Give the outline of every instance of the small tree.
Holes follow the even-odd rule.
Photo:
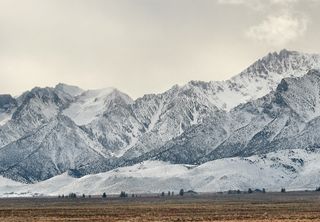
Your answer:
[[[82,197],[85,198],[85,194],[82,194]]]
[[[170,190],[169,192],[168,190],[168,196],[172,195],[171,194]]]
[[[102,196],[102,198],[106,198],[107,196],[105,192],[104,192]]]
[[[184,194],[184,189],[181,189],[179,193],[180,196],[183,196]]]
[[[171,195],[174,196],[174,191],[173,192],[172,190]]]
[[[320,187],[317,187],[315,191],[319,192],[320,191]]]
[[[69,198],[76,198],[77,197],[75,193],[70,193],[69,196]]]
[[[237,194],[241,194],[241,192],[238,188],[237,193]]]
[[[262,193],[266,193],[266,191],[264,187],[262,190]]]
[[[132,198],[136,197],[135,196],[135,194],[132,194]]]
[[[162,191],[161,196],[165,196],[165,193],[163,192]]]
[[[285,188],[281,188],[281,193],[285,193],[286,191],[286,189]]]
[[[248,192],[249,194],[253,193],[252,189],[250,188],[249,187]]]
[[[122,198],[128,197],[127,196],[127,194],[123,191],[121,191],[120,196]]]

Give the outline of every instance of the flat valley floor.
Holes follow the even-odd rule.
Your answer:
[[[233,194],[202,194],[191,196],[186,195],[182,197],[177,196],[171,197],[148,196],[120,198],[116,197],[108,197],[105,199],[99,197],[85,198],[79,197],[75,199],[65,198],[4,198],[0,199],[0,221],[94,221],[200,221],[320,221],[320,192],[289,192],[285,193],[273,193]]]

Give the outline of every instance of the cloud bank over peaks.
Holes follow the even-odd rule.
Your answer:
[[[299,17],[296,17],[289,14],[284,14],[282,15],[270,15],[259,24],[251,27],[245,33],[247,37],[253,40],[266,42],[268,44],[274,46],[278,46],[280,47],[304,35],[307,29],[308,19],[303,16]]]
[[[298,3],[309,2],[316,3],[320,3],[320,0],[249,0],[218,0],[218,3],[221,4],[239,6],[244,6],[261,14],[262,21],[257,24],[252,24],[248,29],[244,31],[246,37],[252,40],[265,43],[271,46],[280,47],[285,47],[287,43],[291,42],[303,36],[307,30],[310,19],[300,10]]]

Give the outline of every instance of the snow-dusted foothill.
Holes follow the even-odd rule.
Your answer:
[[[319,186],[320,182],[319,174],[320,170],[319,162],[320,160],[320,154],[318,150],[293,149],[274,152],[264,155],[256,155],[244,158],[245,157],[226,158],[208,162],[198,166],[194,165],[176,164],[171,164],[167,162],[157,161],[147,161],[131,166],[119,168],[103,173],[89,175],[79,178],[73,177],[65,173],[35,184],[22,184],[4,178],[0,178],[0,196],[28,196],[41,195],[50,196],[67,195],[72,192],[82,195],[83,194],[100,195],[104,192],[111,194],[118,194],[122,191],[138,194],[141,193],[160,193],[164,191],[173,191],[177,194],[180,189],[191,190],[198,192],[215,192],[233,190],[238,190],[246,191],[250,188],[253,190],[257,189],[261,190],[264,188],[268,191],[280,191],[281,187],[287,190],[314,190]]]

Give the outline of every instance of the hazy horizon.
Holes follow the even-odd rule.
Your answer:
[[[95,89],[113,87],[126,93],[133,98],[141,97],[145,94],[162,92],[177,84],[182,85],[192,80],[209,81],[225,80],[239,73],[258,59],[272,52],[285,49],[309,53],[320,53],[320,45],[317,44],[320,34],[317,22],[320,18],[318,12],[320,0],[198,0],[178,0],[174,1],[164,0],[111,0],[107,1],[99,0],[88,1],[84,0],[43,0],[0,0],[0,94],[8,93],[16,96],[34,87],[54,86],[59,83],[79,86],[84,89]]]

